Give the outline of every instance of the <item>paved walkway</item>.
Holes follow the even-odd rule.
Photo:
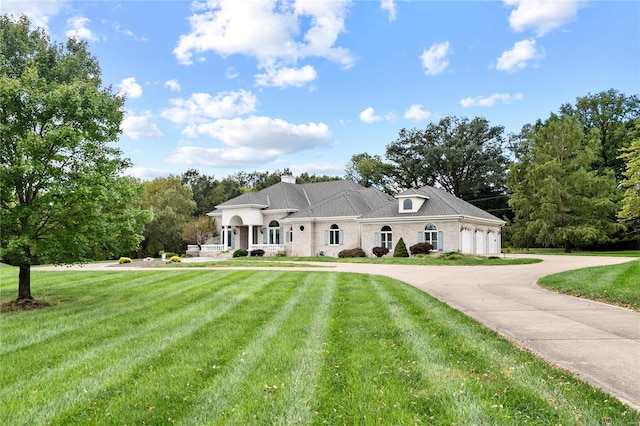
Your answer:
[[[414,266],[335,263],[331,269],[319,268],[300,268],[306,270],[351,272],[386,275],[412,284],[538,354],[553,363],[573,372],[586,381],[609,392],[636,409],[640,409],[640,312],[559,294],[542,289],[536,285],[537,280],[546,275],[577,268],[615,264],[633,260],[629,258],[576,256],[534,256],[544,259],[541,263],[525,265],[501,266]]]

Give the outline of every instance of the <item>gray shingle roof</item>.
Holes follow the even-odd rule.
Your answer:
[[[400,213],[398,200],[374,188],[366,188],[352,181],[345,180],[304,184],[294,184],[281,182],[257,192],[246,193],[220,204],[219,208],[248,205],[258,206],[267,210],[290,210],[289,218],[358,217],[362,219],[448,216],[469,216],[491,220],[501,221],[502,220],[471,204],[460,199],[442,190],[428,186],[404,191],[400,196],[417,196],[427,198],[417,212],[409,213]]]
[[[407,213],[399,213],[399,205],[397,200],[371,212],[362,216],[361,219],[385,218],[416,217],[453,216],[468,216],[497,221],[502,221],[501,219],[443,190],[428,186],[424,186],[417,189],[413,189],[404,192],[398,195],[420,195],[424,197],[428,197],[417,212]]]

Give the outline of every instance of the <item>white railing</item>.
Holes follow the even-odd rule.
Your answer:
[[[218,253],[229,249],[222,244],[203,244],[205,245],[201,245],[200,253],[211,252]]]
[[[280,252],[285,251],[285,245],[281,244],[250,244],[249,247],[249,251],[254,250],[260,249],[265,251],[266,252]]]

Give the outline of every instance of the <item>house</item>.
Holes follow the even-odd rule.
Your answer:
[[[352,181],[344,180],[296,185],[294,176],[283,176],[281,182],[257,192],[246,193],[220,204],[208,215],[216,219],[220,232],[218,244],[202,245],[201,255],[206,256],[216,252],[239,249],[261,249],[271,253],[284,252],[290,256],[315,256],[322,255],[336,257],[342,249],[361,247],[369,256],[375,246],[385,246],[392,252],[398,240],[402,237],[408,247],[419,242],[429,242],[437,250],[481,254],[499,254],[501,250],[501,231],[504,221],[440,189],[428,186],[413,189],[391,196],[373,188],[366,188]]]

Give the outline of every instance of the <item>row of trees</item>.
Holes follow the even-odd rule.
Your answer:
[[[638,146],[640,135],[640,98],[636,95],[629,96],[613,89],[576,99],[576,103],[563,105],[546,120],[526,125],[519,134],[505,136],[503,127],[490,125],[485,118],[446,117],[424,129],[401,130],[398,139],[386,146],[385,158],[366,153],[356,154],[346,166],[346,177],[366,186],[373,186],[391,193],[412,187],[435,185],[508,221],[507,235],[518,246],[563,246],[567,251],[572,246],[621,246],[638,241],[638,206]]]

